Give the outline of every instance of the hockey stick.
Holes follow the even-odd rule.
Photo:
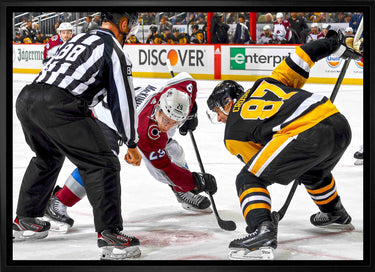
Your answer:
[[[234,221],[229,221],[221,219],[219,215],[213,198],[211,193],[207,192],[206,192],[209,196],[211,201],[214,212],[215,215],[219,226],[223,229],[228,231],[232,231],[236,229],[236,225]],[[197,159],[199,163],[200,168],[202,173],[206,173],[205,172],[197,146],[193,133],[190,129],[189,132],[193,144]]]
[[[274,211],[273,213],[277,218],[279,222],[282,218],[283,218],[290,203],[293,197],[297,187],[300,182],[298,177],[294,182],[285,202],[278,212]],[[335,85],[330,97],[331,102],[333,103],[335,99],[342,82],[347,70],[351,60],[350,58],[345,60],[342,70],[341,70],[338,78]],[[358,41],[363,31],[363,18],[362,18],[356,34],[354,40],[354,41]]]
[[[212,196],[212,194],[207,192],[210,198],[212,205],[218,224],[221,228],[225,230],[232,231],[236,229],[236,225],[235,222],[231,221],[226,221],[220,218],[220,217],[217,210],[216,205]],[[198,149],[193,133],[190,129],[189,132],[194,148],[198,161],[200,168],[202,173],[206,173],[205,172]],[[172,78],[175,76],[173,70],[171,66],[170,59],[167,57],[166,63],[167,62],[168,69]]]

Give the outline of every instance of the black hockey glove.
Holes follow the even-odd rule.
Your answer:
[[[357,52],[351,47],[346,44],[346,39],[342,32],[341,31],[337,31],[330,29],[327,33],[326,38],[329,39],[334,39],[336,40],[338,44],[337,49],[331,54],[338,57],[339,57],[343,59],[350,59],[359,60],[363,57],[362,54],[361,54]]]
[[[216,193],[217,189],[217,186],[215,177],[213,175],[206,173],[204,173],[192,172],[195,184],[197,188],[196,191],[198,193],[205,191],[212,194],[212,195]]]
[[[185,122],[179,129],[180,134],[184,136],[187,134],[188,130],[194,131],[196,128],[198,124],[197,109],[197,104],[195,101],[194,103],[190,113]]]

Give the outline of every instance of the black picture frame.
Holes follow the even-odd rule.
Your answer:
[[[1,271],[72,271],[108,271],[112,272],[119,271],[236,271],[304,271],[308,270],[331,271],[373,271],[374,267],[375,235],[375,216],[373,162],[374,148],[372,144],[372,135],[375,135],[374,126],[375,66],[375,4],[374,0],[355,1],[343,0],[339,1],[327,0],[302,1],[294,0],[279,1],[275,0],[255,1],[172,1],[168,0],[158,1],[81,1],[17,1],[1,2],[0,29],[1,44],[0,117],[0,146],[1,208],[0,220],[1,234]],[[13,103],[12,90],[12,27],[11,14],[15,11],[41,11],[48,10],[83,11],[98,10],[119,5],[131,8],[140,12],[153,10],[174,11],[233,11],[254,10],[258,12],[286,10],[293,10],[306,11],[313,10],[336,11],[356,11],[364,13],[365,56],[364,61],[364,142],[365,149],[364,160],[364,261],[275,261],[269,262],[257,261],[253,262],[213,261],[148,261],[114,262],[88,261],[15,261],[11,259],[12,243],[11,235],[12,211],[12,143],[12,107]],[[355,193],[355,184],[353,184],[353,193]]]

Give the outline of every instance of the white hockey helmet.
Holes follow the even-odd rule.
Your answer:
[[[353,33],[353,28],[351,27],[347,27],[345,30],[345,32],[348,32]]]
[[[284,16],[282,12],[278,12],[276,15],[276,19],[280,18],[284,18]]]
[[[264,32],[266,30],[271,30],[271,29],[270,25],[265,25],[263,28]]]
[[[64,22],[62,23],[61,23],[57,29],[57,32],[60,33],[60,31],[64,30],[68,30],[73,31],[73,26],[68,22]]]
[[[318,24],[316,23],[312,23],[311,26],[311,28],[316,27],[318,27]]]
[[[161,95],[159,102],[159,109],[161,109],[167,117],[175,121],[181,122],[185,120],[189,114],[190,108],[190,99],[188,94],[175,88],[171,88]]]

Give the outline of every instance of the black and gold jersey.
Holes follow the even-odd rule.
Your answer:
[[[147,39],[146,43],[151,44],[162,44],[162,43],[164,39],[162,35],[160,34],[155,33]]]
[[[176,37],[175,38],[175,43],[178,44],[188,44],[189,42],[189,38],[186,33],[181,33]]]
[[[227,121],[225,131],[225,144],[228,150],[243,161],[247,162],[268,142],[277,134],[287,134],[292,137],[312,127],[324,119],[338,112],[336,108],[327,97],[300,89],[304,84],[308,78],[309,72],[315,61],[330,54],[329,49],[326,55],[316,55],[321,53],[320,49],[328,46],[325,41],[320,48],[316,43],[315,49],[310,46],[297,47],[295,53],[285,59],[276,67],[271,76],[259,79],[255,82],[252,88],[247,91],[231,108]]]
[[[204,34],[202,30],[198,30],[197,32],[192,34],[190,38],[191,42],[192,43],[197,44],[201,44],[205,43]]]

